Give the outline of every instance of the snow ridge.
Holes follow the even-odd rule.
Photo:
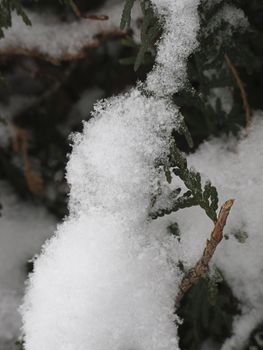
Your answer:
[[[197,14],[198,5],[200,1],[194,0],[162,0],[152,0],[153,5],[156,7],[159,17],[165,19],[164,34],[159,43],[156,64],[152,72],[148,75],[147,82],[147,88],[152,91],[157,95],[168,96],[179,91],[185,83],[187,77],[186,72],[187,59],[192,52],[197,48],[198,44],[196,37],[199,29],[199,18]]]

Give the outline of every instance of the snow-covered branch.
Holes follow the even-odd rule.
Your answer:
[[[32,22],[32,26],[26,25],[20,17],[16,15],[13,16],[13,20],[12,27],[5,31],[5,36],[0,42],[0,54],[2,58],[6,58],[18,55],[33,57],[44,59],[52,63],[57,64],[62,61],[66,61],[84,58],[88,55],[90,49],[98,47],[102,41],[108,38],[124,36],[127,32],[120,30],[120,21],[123,5],[123,1],[112,1],[108,0],[104,6],[97,10],[98,15],[100,14],[107,15],[107,19],[102,21],[92,18],[93,13],[70,21],[63,21],[49,13],[45,13],[41,14],[28,11],[28,16]],[[135,37],[138,37],[138,20],[141,15],[140,7],[136,5],[133,12],[133,18],[131,22],[131,29],[134,33]]]

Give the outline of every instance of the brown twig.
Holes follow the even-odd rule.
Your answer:
[[[224,203],[220,210],[218,217],[213,230],[211,234],[210,240],[207,240],[206,246],[203,253],[201,258],[199,259],[194,268],[190,269],[187,273],[183,278],[180,285],[178,294],[176,300],[176,307],[178,307],[182,298],[186,293],[198,280],[204,276],[208,269],[209,262],[213,256],[217,246],[222,239],[223,235],[223,230],[227,220],[229,213],[235,200],[231,199]]]
[[[52,56],[51,54],[47,53],[41,51],[41,48],[26,48],[18,46],[14,47],[10,46],[10,47],[4,49],[0,49],[0,64],[5,63],[11,59],[19,56],[24,57],[28,57],[48,62],[54,65],[59,65],[64,62],[68,62],[81,60],[90,56],[91,50],[98,48],[101,44],[107,40],[114,39],[123,38],[132,31],[128,30],[124,31],[116,29],[110,30],[101,30],[88,42],[83,43],[83,46],[77,53],[63,52],[58,56]]]
[[[42,194],[44,189],[43,180],[42,178],[33,172],[31,166],[28,153],[28,137],[27,132],[25,129],[14,126],[13,147],[14,151],[18,153],[20,152],[22,156],[23,160],[24,172],[28,187],[31,193],[35,194],[36,195],[40,195]]]
[[[82,14],[81,17],[86,19],[95,20],[104,21],[109,19],[109,16],[105,15],[101,15],[89,14],[90,15],[86,14]]]
[[[78,6],[76,4],[72,2],[72,8],[75,14],[78,18],[81,18],[95,20],[104,21],[109,19],[109,16],[105,15],[87,14],[83,14],[80,10]]]
[[[227,65],[234,77],[239,88],[243,104],[244,112],[245,110],[246,124],[245,131],[248,136],[251,123],[251,114],[250,107],[248,101],[247,95],[244,86],[244,84],[241,79],[236,68],[232,62],[227,54],[225,54],[224,57],[225,61]]]

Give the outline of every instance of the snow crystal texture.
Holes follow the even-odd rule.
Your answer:
[[[188,56],[197,48],[198,44],[196,37],[199,29],[199,18],[197,14],[197,9],[200,2],[199,0],[152,0],[153,4],[156,8],[158,16],[165,19],[164,30],[164,34],[160,42],[159,41],[155,67],[152,72],[150,72],[147,78],[147,88],[151,91],[160,96],[164,96],[172,94],[179,91],[185,83],[187,76],[186,77],[187,60]]]
[[[165,232],[151,232],[147,218],[154,180],[159,175],[154,165],[156,160],[161,160],[169,151],[169,138],[172,128],[177,126],[177,113],[164,100],[144,97],[137,88],[127,94],[99,103],[95,106],[94,119],[84,124],[84,132],[74,136],[74,145],[68,166],[68,181],[71,187],[70,196],[70,217],[59,228],[55,237],[46,244],[43,255],[37,260],[23,308],[26,348],[44,350],[73,349],[166,349],[177,348],[176,327],[174,323],[173,307],[177,289],[175,281],[180,277],[175,263],[171,261],[171,256],[176,256],[176,241]]]

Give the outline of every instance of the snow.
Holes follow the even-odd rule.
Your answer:
[[[172,128],[177,126],[177,113],[164,99],[143,96],[138,87],[128,93],[100,102],[94,108],[94,119],[84,124],[83,134],[74,135],[74,145],[67,169],[67,178],[70,185],[70,216],[59,228],[55,236],[45,247],[42,256],[37,260],[23,308],[25,340],[27,349],[78,349],[119,349],[124,348],[163,349],[177,348],[177,341],[173,310],[180,272],[171,257],[176,257],[177,241],[165,231],[152,231],[148,217],[150,200],[154,185],[154,179],[159,176],[159,170],[154,166],[155,161],[166,156],[169,149],[169,138]]]
[[[123,6],[123,1],[108,1],[103,7],[98,10],[98,14],[108,15],[109,19],[103,21],[84,19],[68,22],[59,21],[58,18],[49,13],[43,13],[39,14],[31,11],[26,12],[32,23],[32,27],[26,25],[20,17],[14,14],[12,20],[12,27],[5,31],[5,36],[0,42],[0,54],[23,53],[31,52],[33,56],[38,55],[44,56],[55,62],[65,58],[75,56],[82,53],[85,48],[97,47],[100,41],[98,35],[104,35],[107,33],[120,33],[119,25]],[[131,27],[135,33],[136,38],[138,35],[138,29],[136,23],[141,14],[140,7],[136,5],[133,11],[133,19],[131,23]]]
[[[24,282],[26,278],[26,264],[34,255],[38,253],[42,244],[49,236],[54,229],[55,224],[54,219],[47,214],[42,208],[35,207],[27,203],[20,201],[4,181],[0,181],[0,186],[1,190],[0,201],[3,207],[0,219],[0,320],[0,347],[7,342],[13,343],[17,340],[21,323],[20,316],[17,309],[21,301],[24,290]]]
[[[177,128],[179,124],[177,118],[178,113],[167,100],[144,96],[136,87],[132,92],[95,104],[93,118],[88,124],[84,124],[84,135],[75,135],[74,140],[78,146],[76,156],[73,148],[71,160],[68,165],[68,173],[67,178],[71,187],[70,198],[70,204],[71,210],[79,213],[93,207],[102,207],[112,212],[129,211],[134,216],[138,211],[138,202],[141,207],[139,214],[143,219],[148,212],[151,190],[151,182],[158,174],[158,170],[153,168],[154,162],[159,159],[163,159],[169,152],[169,137],[173,127]]]
[[[220,29],[221,32],[220,35],[214,35],[213,37],[215,41],[222,41],[231,40],[232,36],[234,30],[239,30],[240,34],[241,33],[248,29],[249,24],[247,19],[243,11],[235,6],[226,3],[222,7],[210,20],[206,28],[206,35],[210,35],[214,33],[216,29]],[[228,24],[226,28],[221,27],[224,22]]]
[[[218,88],[214,88],[210,89],[210,93],[208,97],[208,104],[213,108],[216,113],[217,109],[217,105],[218,101],[220,102],[220,106],[221,110],[227,114],[229,114],[230,113],[233,107],[233,95],[231,89],[227,87],[216,87]]]
[[[27,349],[34,349],[37,343],[40,350],[48,348],[53,349],[119,349],[124,348],[165,349],[176,348],[176,328],[173,323],[173,308],[174,298],[177,291],[174,287],[175,269],[168,265],[166,247],[171,249],[172,240],[167,236],[162,237],[163,248],[160,252],[160,241],[153,235],[150,239],[150,232],[145,238],[146,227],[131,228],[127,227],[127,223],[119,214],[112,215],[99,213],[68,221],[58,231],[59,240],[54,238],[46,248],[46,253],[37,262],[36,271],[27,296],[27,302],[24,308],[31,308],[24,317],[26,335],[25,339]],[[47,280],[51,281],[48,289],[46,289]]]
[[[158,44],[158,48],[155,67],[151,73],[150,72],[147,78],[147,88],[158,96],[164,96],[172,94],[182,88],[186,80],[187,57],[197,48],[198,44],[196,37],[199,29],[199,18],[197,15],[197,9],[200,2],[199,0],[162,0],[164,1],[154,0],[152,2],[156,9],[157,13],[160,18],[165,17],[164,32],[163,36]]]

